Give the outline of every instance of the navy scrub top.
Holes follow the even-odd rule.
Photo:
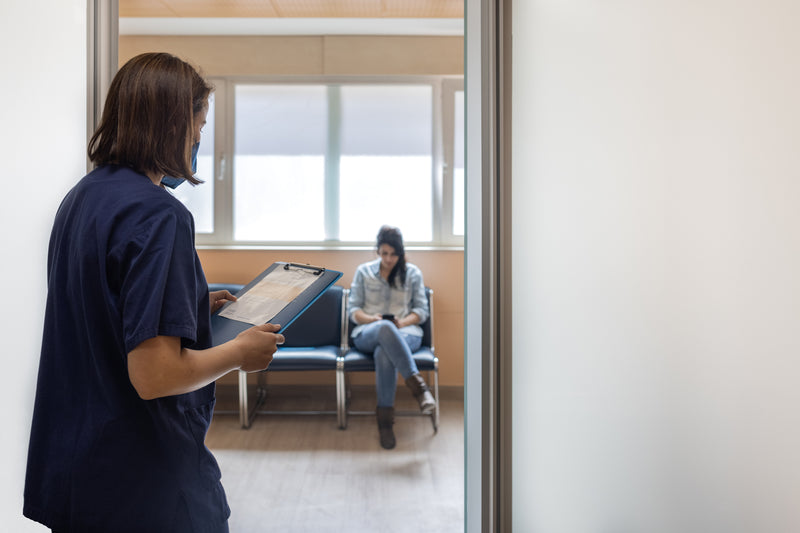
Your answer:
[[[181,346],[200,350],[211,346],[208,287],[194,247],[194,222],[188,210],[167,191],[154,185],[147,177],[124,166],[102,166],[86,176],[66,195],[55,218],[48,254],[48,291],[42,347],[26,473],[24,515],[58,531],[93,532],[225,532],[229,511],[216,461],[204,443],[215,400],[214,383],[192,393],[146,401],[140,398],[128,378],[127,354],[143,341],[158,335],[181,337]]]

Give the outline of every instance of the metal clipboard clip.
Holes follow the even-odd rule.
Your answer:
[[[290,266],[291,267],[308,270],[312,270],[314,275],[319,275],[325,272],[326,268],[307,264],[289,263],[285,263],[283,267],[284,270],[290,270]]]

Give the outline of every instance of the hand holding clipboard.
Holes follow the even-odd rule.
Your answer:
[[[237,301],[228,303],[211,316],[213,344],[218,345],[234,338],[238,334],[254,325],[269,323],[281,325],[280,332],[284,330],[303,312],[329,287],[341,277],[342,273],[321,267],[284,262],[275,262],[237,293]]]

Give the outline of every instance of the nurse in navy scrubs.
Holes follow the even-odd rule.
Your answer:
[[[24,493],[24,515],[58,532],[102,533],[225,532],[230,512],[215,459],[204,444],[215,401],[214,380],[233,370],[257,371],[267,367],[283,338],[276,325],[255,326],[228,343],[212,347],[209,313],[233,297],[227,292],[210,294],[194,245],[194,223],[190,212],[160,184],[165,175],[195,183],[190,158],[206,116],[211,88],[191,66],[170,54],[142,54],[123,66],[112,82],[99,127],[89,143],[89,157],[96,167],[66,195],[55,217],[48,253],[48,295]]]

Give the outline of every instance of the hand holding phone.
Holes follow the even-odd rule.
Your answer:
[[[392,314],[383,314],[382,317],[382,319],[387,320],[394,322],[395,318],[396,317]]]

